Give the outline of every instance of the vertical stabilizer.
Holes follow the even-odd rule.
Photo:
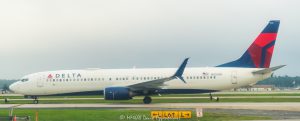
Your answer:
[[[236,67],[255,68],[269,68],[273,52],[277,35],[278,30],[280,22],[279,20],[270,20],[268,24],[258,36],[255,40],[250,46],[244,54],[238,59],[234,61],[230,62],[217,66],[218,67]]]

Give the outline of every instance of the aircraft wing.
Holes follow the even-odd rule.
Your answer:
[[[189,58],[186,58],[182,63],[177,70],[174,75],[170,76],[171,77],[164,78],[153,80],[148,81],[134,84],[126,86],[134,90],[138,90],[153,89],[160,89],[162,85],[163,86],[164,86],[164,82],[165,82],[175,79],[179,79],[183,81],[185,83],[186,83],[183,77],[182,76],[183,73]]]
[[[163,85],[164,87],[164,82],[166,82],[174,79],[176,78],[170,77],[169,78],[165,78],[154,80],[143,82],[127,86],[128,87],[134,90],[138,90],[151,89],[158,89],[162,87]]]

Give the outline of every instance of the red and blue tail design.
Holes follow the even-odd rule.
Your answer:
[[[268,22],[268,24],[251,45],[243,55],[237,60],[227,63],[217,66],[218,67],[236,67],[255,68],[269,68],[273,52],[276,39],[279,26],[280,22],[279,20],[273,20]]]

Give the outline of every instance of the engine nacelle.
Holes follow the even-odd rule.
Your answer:
[[[104,96],[105,100],[128,100],[132,99],[132,93],[129,88],[125,87],[107,87],[109,88],[105,88],[104,91]]]

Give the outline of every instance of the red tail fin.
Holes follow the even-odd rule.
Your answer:
[[[238,60],[223,64],[218,67],[240,67],[259,68],[269,68],[273,52],[276,39],[279,26],[280,22],[279,20],[273,20],[268,23],[268,24],[251,45],[243,55],[243,56],[238,59]]]

